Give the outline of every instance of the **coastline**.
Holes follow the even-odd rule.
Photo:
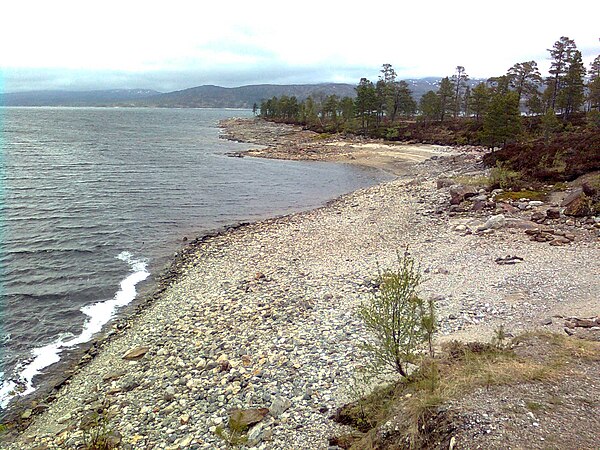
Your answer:
[[[79,368],[51,402],[10,448],[31,448],[42,444],[54,449],[78,440],[77,432],[70,428],[85,413],[101,407],[110,412],[110,424],[132,448],[148,448],[150,444],[182,449],[198,443],[197,448],[226,447],[214,432],[226,419],[229,408],[268,407],[274,411],[255,434],[267,448],[283,448],[293,441],[296,448],[327,448],[327,438],[342,428],[329,419],[334,409],[349,399],[344,387],[352,377],[353,367],[361,363],[356,343],[365,334],[352,309],[371,294],[378,266],[393,267],[396,250],[407,244],[430,276],[423,294],[436,297],[440,313],[442,337],[488,338],[496,325],[509,322],[511,333],[538,327],[542,319],[559,314],[585,314],[598,309],[598,281],[590,277],[599,270],[597,241],[583,239],[569,247],[549,247],[530,241],[515,227],[484,235],[456,233],[455,227],[462,218],[436,213],[434,208],[447,203],[447,192],[436,188],[435,179],[477,166],[477,153],[461,159],[441,158],[411,165],[414,174],[342,196],[317,209],[238,226],[194,240],[183,249],[166,273],[166,280],[125,326],[101,344],[94,358]],[[497,266],[493,259],[504,254],[527,255],[525,264],[512,266]],[[145,357],[127,362],[121,356],[134,346],[149,347]],[[566,272],[569,265],[582,268],[576,275]],[[566,288],[570,299],[559,295]],[[543,326],[556,329],[557,323]]]

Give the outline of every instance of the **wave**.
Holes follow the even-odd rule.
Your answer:
[[[120,288],[112,299],[82,307],[81,311],[86,317],[82,331],[78,336],[68,335],[62,335],[55,341],[45,346],[32,350],[32,359],[22,363],[17,370],[18,378],[14,380],[4,380],[0,386],[0,407],[4,409],[15,396],[24,396],[36,391],[33,381],[34,377],[42,373],[42,370],[60,361],[60,354],[65,350],[84,343],[90,341],[94,335],[101,331],[102,327],[115,316],[117,309],[129,304],[137,296],[136,285],[146,279],[151,274],[147,269],[148,260],[144,259],[137,259],[129,252],[123,251],[116,258],[130,265],[131,272],[120,284]]]

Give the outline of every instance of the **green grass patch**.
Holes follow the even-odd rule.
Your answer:
[[[495,201],[503,201],[512,200],[512,201],[524,199],[535,200],[543,201],[547,199],[548,192],[544,191],[522,190],[520,191],[505,191],[495,196]]]

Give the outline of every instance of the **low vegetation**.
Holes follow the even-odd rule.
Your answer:
[[[443,345],[440,353],[433,358],[424,358],[419,366],[410,376],[380,388],[339,410],[336,419],[340,422],[355,427],[357,431],[334,439],[331,442],[348,449],[389,448],[447,448],[458,426],[451,405],[470,393],[480,389],[488,390],[501,386],[512,386],[524,383],[556,383],[569,371],[575,360],[586,360],[600,361],[600,343],[584,341],[566,336],[546,333],[526,333],[504,344],[505,337],[499,329],[493,343],[461,343],[454,340]],[[529,400],[529,408],[538,408],[540,401]]]
[[[354,427],[355,431],[331,439],[330,443],[345,449],[449,448],[460,424],[452,405],[479,389],[489,390],[501,386],[514,386],[526,383],[543,383],[554,384],[570,373],[579,361],[600,361],[600,343],[582,340],[562,335],[539,332],[523,334],[511,340],[502,325],[496,329],[491,343],[449,341],[442,344],[438,352],[434,352],[433,339],[436,326],[434,304],[420,299],[418,291],[423,279],[415,260],[409,254],[407,249],[403,255],[398,255],[398,269],[382,271],[378,278],[379,290],[366,302],[361,305],[358,312],[368,332],[367,342],[364,346],[366,361],[357,373],[351,390],[355,395],[356,400],[341,408],[335,417],[338,422]],[[532,398],[525,403],[529,410],[542,408],[541,403]]]

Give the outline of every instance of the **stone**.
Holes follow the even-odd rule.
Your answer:
[[[442,177],[437,179],[436,186],[437,184],[437,189],[441,189],[447,187],[449,187],[455,184],[454,180],[450,178],[444,177]]]
[[[32,410],[30,409],[26,409],[21,415],[21,419],[26,420],[30,419],[32,415]]]
[[[583,217],[591,214],[591,199],[584,193],[582,188],[576,188],[566,197],[562,203],[562,206],[565,207],[564,212],[565,215],[577,217]]]
[[[248,440],[250,445],[257,445],[262,440],[263,430],[264,428],[263,423],[258,423],[250,429],[247,435]]]
[[[284,412],[291,407],[291,402],[287,399],[283,397],[279,396],[274,396],[273,400],[269,409],[270,413],[273,417],[279,417]]]
[[[514,213],[518,211],[519,211],[519,209],[505,202],[501,202],[497,203],[497,205],[502,212],[510,213]]]
[[[123,359],[128,360],[136,360],[140,359],[145,356],[145,354],[149,351],[149,347],[145,346],[137,346],[127,351],[122,357]]]
[[[567,244],[569,244],[571,241],[567,238],[563,236],[555,236],[553,240],[550,241],[550,245],[557,246],[561,246]]]
[[[117,380],[126,374],[126,372],[122,370],[117,370],[119,371],[112,371],[107,373],[102,377],[103,381],[112,381]]]
[[[545,214],[541,212],[537,211],[533,213],[530,220],[537,223],[542,222],[547,218],[546,214]]]
[[[459,205],[461,202],[478,194],[478,192],[475,188],[468,186],[460,185],[456,184],[451,186],[449,192],[451,197],[450,202],[453,205]]]
[[[506,225],[506,217],[502,214],[497,214],[499,215],[490,216],[484,224],[480,226],[477,230],[479,231],[500,229]]]
[[[258,408],[246,409],[234,408],[229,413],[229,425],[230,429],[240,430],[244,430],[253,425],[258,423],[264,419],[264,418],[269,412],[269,408]]]
[[[57,419],[57,423],[61,424],[65,424],[66,423],[72,419],[72,415],[69,413],[66,414],[62,416]]]
[[[483,200],[475,200],[473,204],[471,209],[476,212],[481,211],[487,206],[487,201]]]
[[[550,209],[546,210],[546,217],[549,219],[559,219],[561,214],[560,213],[560,209],[558,208],[548,208]]]

